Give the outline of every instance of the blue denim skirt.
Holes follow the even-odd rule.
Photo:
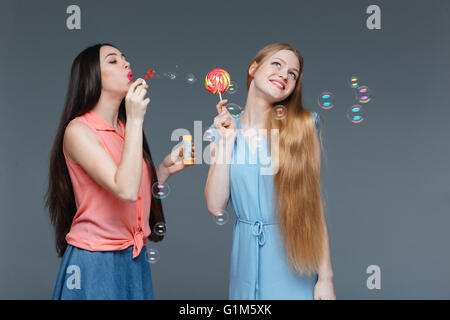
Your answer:
[[[59,272],[53,294],[53,300],[71,299],[80,300],[154,300],[150,264],[145,258],[146,246],[143,247],[139,255],[134,259],[132,258],[133,250],[133,245],[123,250],[113,251],[90,251],[69,245],[68,246],[62,258]]]

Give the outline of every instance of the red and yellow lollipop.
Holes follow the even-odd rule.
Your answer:
[[[219,94],[220,100],[222,100],[221,93],[224,93],[229,88],[230,84],[230,76],[228,72],[226,70],[218,68],[216,68],[212,70],[206,75],[205,82],[205,86],[208,91],[214,94]]]

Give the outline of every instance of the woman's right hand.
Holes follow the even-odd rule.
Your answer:
[[[144,80],[139,77],[136,81],[131,84],[129,89],[125,98],[125,105],[127,117],[127,122],[130,118],[130,120],[138,120],[143,122],[147,108],[148,103],[150,102],[150,98],[143,99],[147,92],[148,84],[140,85]]]
[[[221,139],[225,139],[225,141],[234,141],[236,134],[237,127],[235,119],[234,119],[224,105],[229,101],[225,99],[221,101],[216,105],[218,115],[214,119],[214,126],[220,138]]]

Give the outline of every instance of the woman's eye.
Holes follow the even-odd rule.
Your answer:
[[[291,72],[289,73],[295,81],[296,77],[295,73]]]
[[[110,61],[110,63],[114,64],[118,61],[115,60],[114,61]]]
[[[277,62],[273,62],[272,65],[277,65],[278,67],[282,65],[281,64]]]

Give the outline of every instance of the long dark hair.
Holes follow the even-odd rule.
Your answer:
[[[70,229],[74,216],[77,211],[72,184],[63,153],[63,140],[65,129],[71,120],[86,113],[94,108],[100,98],[101,90],[100,55],[100,48],[106,45],[116,47],[110,44],[96,44],[85,49],[75,58],[72,64],[69,83],[64,108],[53,145],[50,158],[48,191],[45,196],[45,206],[49,211],[50,219],[55,229],[56,250],[59,257],[63,256],[67,246],[65,238]],[[152,196],[149,223],[152,231],[157,222],[165,222],[161,200]],[[145,134],[143,131],[143,156],[151,174],[152,186],[157,180],[156,171]],[[118,117],[122,122],[126,123],[125,99],[121,101]],[[161,241],[164,237],[152,232],[148,239],[155,242]]]

